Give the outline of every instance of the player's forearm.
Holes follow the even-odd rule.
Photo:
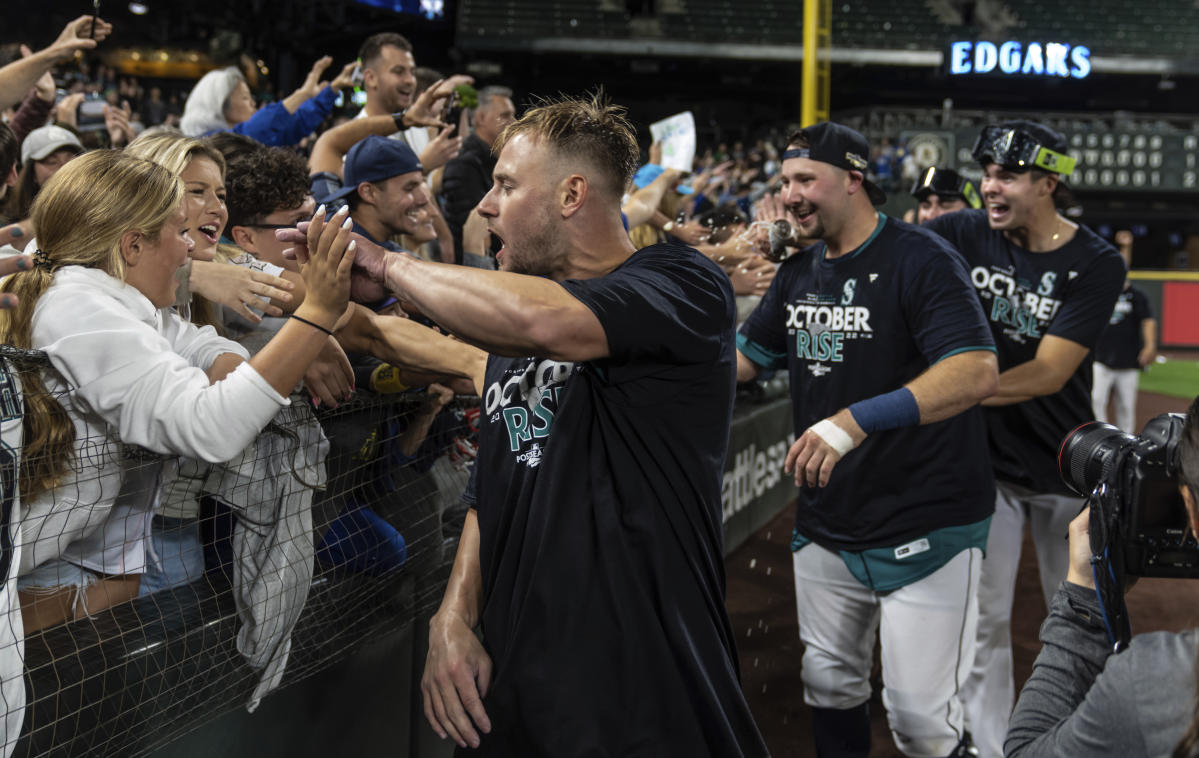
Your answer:
[[[756,378],[761,368],[739,351],[737,353],[737,372],[736,381],[739,383],[749,382]]]
[[[974,350],[945,358],[912,381],[907,386],[915,398],[919,409],[921,424],[929,424],[950,418],[994,395],[999,389],[1000,384],[997,359],[994,353],[988,350]]]
[[[482,609],[482,580],[479,553],[480,538],[476,510],[468,510],[451,574],[439,609],[430,622],[431,626],[449,616],[460,618],[472,630],[478,625]]]
[[[492,354],[512,356],[539,355],[550,358],[560,357],[560,349],[565,345],[577,345],[585,342],[584,325],[578,322],[579,308],[586,309],[559,284],[544,278],[451,265],[424,262],[410,256],[391,254],[386,265],[385,286],[413,304],[447,330]]]

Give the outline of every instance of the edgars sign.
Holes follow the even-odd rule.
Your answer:
[[[1031,42],[1009,41],[998,44],[987,41],[957,41],[951,43],[947,57],[948,69],[951,75],[975,74],[1048,76],[1081,79],[1087,77],[1091,70],[1090,51],[1086,46],[1054,42]]]

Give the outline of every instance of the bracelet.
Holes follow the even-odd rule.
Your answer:
[[[850,405],[849,410],[857,423],[867,434],[880,431],[919,425],[920,421],[920,409],[911,391],[906,386],[894,391],[869,398]]]
[[[668,221],[661,227],[662,231],[668,233],[672,232],[676,225],[674,221]]]
[[[843,456],[854,449],[854,443],[850,435],[834,422],[829,419],[823,419],[807,429],[819,437],[837,452],[839,456]]]
[[[333,336],[333,332],[330,330],[320,325],[291,313],[290,318],[312,327],[324,333],[329,336]]]
[[[407,128],[404,124],[403,119],[409,109],[405,108],[391,114],[397,128],[397,131],[403,131]]]

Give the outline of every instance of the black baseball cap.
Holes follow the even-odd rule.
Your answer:
[[[873,205],[883,205],[887,198],[885,192],[865,178],[870,150],[866,138],[854,129],[832,122],[823,122],[800,130],[797,135],[808,142],[809,147],[805,149],[797,148],[787,149],[782,155],[783,160],[790,158],[805,158],[829,164],[848,171],[857,171],[863,174],[863,185]]]

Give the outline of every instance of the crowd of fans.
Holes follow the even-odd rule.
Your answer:
[[[212,70],[185,92],[149,86],[86,58],[112,32],[109,24],[84,16],[68,25],[49,47],[35,52],[17,43],[0,51],[0,176],[2,268],[0,342],[44,353],[49,363],[12,362],[0,379],[24,404],[4,404],[3,450],[19,452],[17,482],[5,482],[9,599],[6,648],[19,654],[0,658],[11,750],[24,700],[19,651],[23,636],[196,580],[212,567],[212,537],[200,527],[207,497],[239,518],[231,564],[250,635],[241,652],[264,674],[259,696],[278,684],[287,656],[284,640],[304,603],[314,554],[370,572],[397,569],[408,557],[404,531],[349,497],[336,499],[316,540],[310,511],[317,486],[362,478],[361,453],[379,419],[323,416],[361,393],[413,395],[416,409],[395,426],[388,464],[424,468],[450,452],[469,461],[471,441],[445,432],[454,395],[481,395],[486,354],[452,337],[353,263],[359,240],[447,264],[495,269],[502,246],[477,208],[493,187],[494,143],[520,113],[511,88],[420,68],[408,39],[384,32],[363,41],[356,64],[320,58],[294,93],[261,107],[238,66]],[[774,279],[781,250],[799,245],[780,197],[781,134],[700,150],[689,173],[664,167],[655,143],[622,203],[624,222],[637,248],[672,240],[694,247],[726,271],[745,317]],[[903,143],[876,145],[867,174],[883,191],[903,191],[919,182],[922,170]],[[366,102],[356,114],[339,105],[357,88]],[[287,439],[262,433],[282,420],[295,432]],[[259,549],[273,555],[275,575],[250,556]],[[283,499],[290,507],[263,513],[260,504]],[[310,403],[287,403],[300,387]],[[133,447],[155,455],[137,461]]]

